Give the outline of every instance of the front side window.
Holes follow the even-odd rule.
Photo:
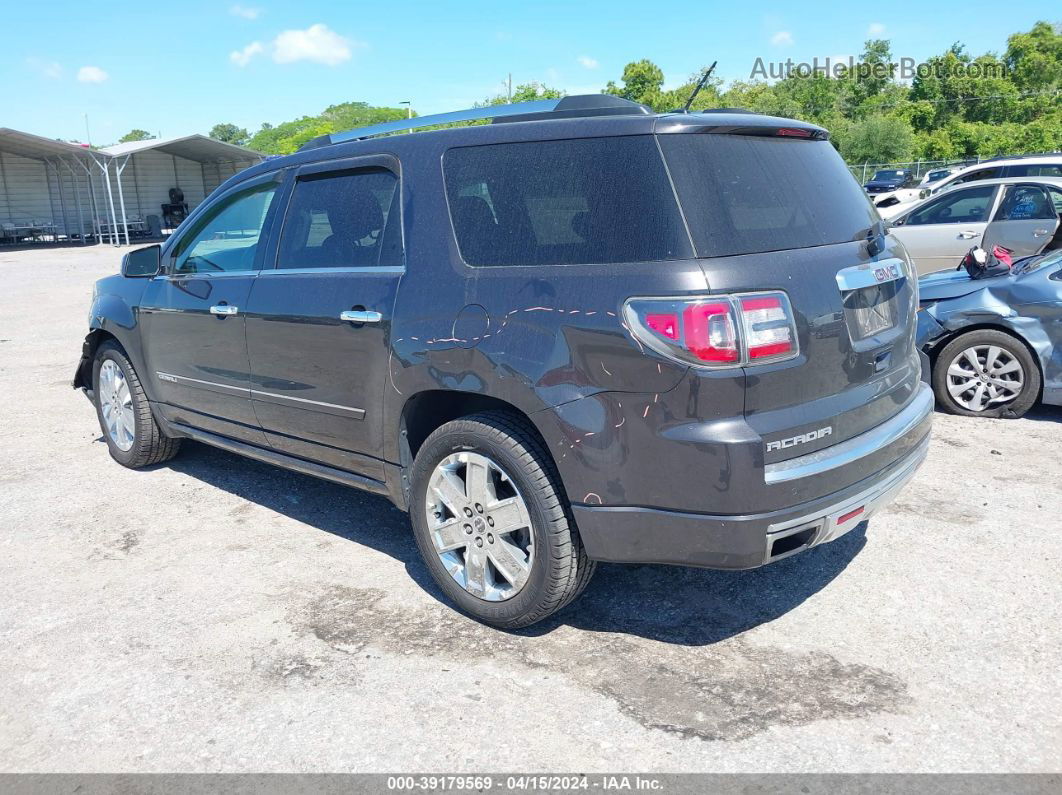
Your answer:
[[[1002,167],[993,167],[976,171],[958,178],[953,181],[952,185],[964,184],[970,182],[997,178],[1002,176]]]
[[[287,211],[279,248],[277,267],[282,269],[398,266],[402,264],[401,236],[396,201],[397,177],[389,170],[373,168],[364,170],[308,175],[297,180]]]
[[[661,157],[650,135],[497,144],[451,149],[444,155],[444,174],[451,218],[462,260],[474,266],[506,265],[535,266],[658,261],[692,256],[690,245]]]
[[[277,189],[276,183],[270,182],[241,191],[222,200],[207,210],[179,240],[173,250],[173,272],[180,274],[228,272],[253,270],[262,228]]]
[[[995,221],[1004,221],[1046,219],[1054,219],[1056,215],[1054,207],[1044,188],[1033,185],[1014,185],[1007,188],[1002,202],[993,219]]]
[[[934,224],[957,223],[976,223],[985,221],[996,190],[995,186],[985,186],[948,193],[911,214],[905,222],[907,226]]]

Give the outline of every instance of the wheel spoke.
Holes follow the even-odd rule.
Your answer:
[[[469,501],[485,505],[493,501],[493,490],[490,485],[489,468],[486,460],[479,456],[474,458],[470,457],[466,464],[465,480],[466,494]]]
[[[957,398],[971,390],[978,382],[972,378],[959,383],[949,383],[948,388],[950,394]]]
[[[121,412],[121,423],[123,428],[126,432],[130,440],[134,438],[135,432],[135,426],[134,415],[130,409],[126,409]]]
[[[494,543],[487,546],[487,553],[497,570],[510,584],[515,589],[520,589],[527,581],[530,571],[530,565],[525,554],[514,544],[502,538],[496,537]]]
[[[476,596],[483,597],[486,593],[486,566],[487,558],[481,549],[469,546],[466,553],[464,570],[465,576],[465,589]]]
[[[1022,370],[1020,363],[1016,359],[1012,358],[997,369],[990,372],[994,376],[1004,375],[1016,372],[1020,374]]]
[[[976,376],[975,372],[962,366],[957,358],[949,367],[948,372],[947,370],[948,375],[961,378],[972,378]]]
[[[980,411],[984,409],[986,398],[986,388],[984,384],[980,384],[979,383],[973,396],[970,400],[970,408],[976,411]]]
[[[468,535],[464,532],[462,519],[457,518],[449,521],[432,529],[431,534],[436,550],[441,553],[461,548],[467,545]]]
[[[464,490],[464,485],[455,473],[449,469],[442,469],[433,476],[431,483],[431,489],[437,500],[441,501],[454,516],[460,515],[462,506],[466,501]]]
[[[961,354],[961,355],[970,366],[971,370],[974,372],[979,372],[981,368],[981,365],[977,358],[975,349],[968,349]]]
[[[987,371],[992,371],[1002,350],[999,346],[989,346],[986,356],[984,367]]]
[[[529,519],[522,501],[519,497],[513,497],[495,503],[489,507],[489,514],[494,521],[493,529],[496,534],[505,534],[528,526]]]

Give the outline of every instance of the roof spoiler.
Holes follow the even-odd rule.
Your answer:
[[[319,136],[305,143],[299,151],[428,127],[472,121],[489,120],[493,123],[616,115],[648,115],[653,112],[647,106],[623,98],[605,94],[592,94],[482,107],[447,113],[424,116],[373,125],[348,131]]]

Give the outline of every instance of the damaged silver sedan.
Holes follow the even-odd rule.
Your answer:
[[[1020,417],[1039,400],[1046,404],[1062,405],[1062,249],[1016,261],[1010,274],[974,280],[963,270],[936,273],[920,278],[919,346],[928,354],[931,365],[931,381],[939,406],[954,414],[989,417]]]

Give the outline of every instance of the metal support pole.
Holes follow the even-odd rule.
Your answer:
[[[126,214],[122,184],[122,174],[129,161],[130,155],[127,155],[124,160],[115,162],[120,209],[121,213],[126,245],[130,245],[128,225]]]
[[[60,206],[63,219],[63,229],[69,241],[71,239],[65,201],[65,193],[63,187],[63,175],[59,170],[57,165],[53,162],[47,161],[52,168],[55,174],[59,190]],[[55,242],[58,243],[58,231],[55,232]]]
[[[93,157],[93,160],[100,169],[103,175],[110,212],[111,221],[109,239],[110,243],[115,246],[120,246],[120,241],[117,234],[117,218],[114,205],[113,194],[110,182],[109,160],[100,161]]]
[[[67,170],[71,176],[74,191],[78,214],[78,234],[82,245],[87,245],[87,240],[85,233],[85,227],[83,207],[81,199],[81,190],[78,175],[66,160],[61,157],[57,159]]]
[[[97,243],[102,242],[101,237],[98,231],[100,226],[100,221],[99,204],[97,200],[95,186],[92,179],[92,172],[82,160],[79,158],[74,161],[85,171],[88,184],[88,191],[91,204],[94,224],[93,231],[93,236]]]

